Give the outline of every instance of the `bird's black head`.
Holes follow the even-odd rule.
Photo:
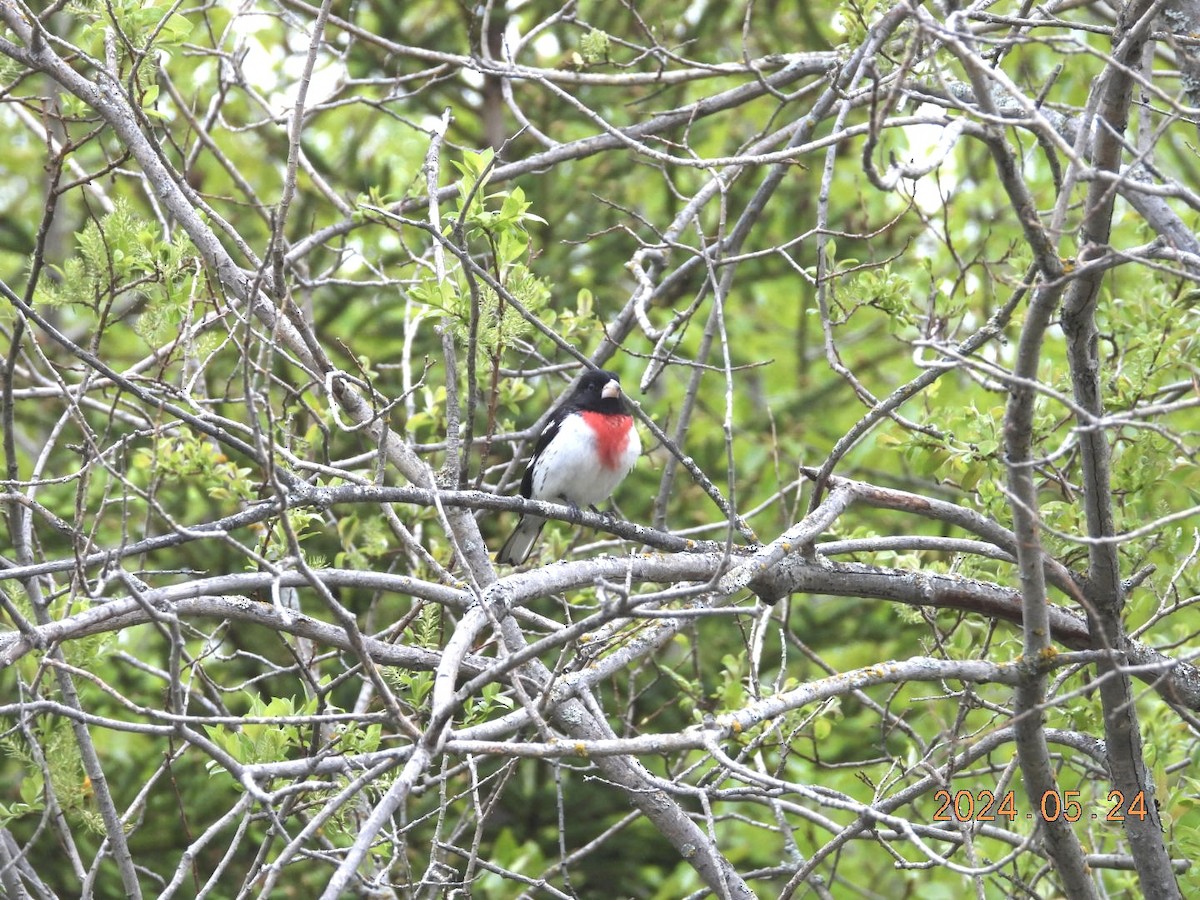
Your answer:
[[[571,408],[607,413],[622,413],[627,412],[617,374],[604,370],[589,370],[581,378],[569,402]]]

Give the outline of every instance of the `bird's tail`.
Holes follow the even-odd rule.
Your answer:
[[[530,516],[522,516],[511,534],[496,556],[497,564],[518,565],[524,563],[530,553],[534,543],[540,534],[547,520],[538,517]]]

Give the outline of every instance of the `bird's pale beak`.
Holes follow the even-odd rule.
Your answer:
[[[610,380],[603,386],[601,394],[602,398],[607,399],[613,399],[619,397],[621,393],[621,389],[619,383],[615,380]]]

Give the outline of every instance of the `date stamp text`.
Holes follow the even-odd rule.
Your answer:
[[[1045,821],[1057,821],[1061,819],[1073,823],[1085,818],[1121,823],[1128,817],[1144,820],[1147,814],[1144,792],[1138,791],[1128,802],[1120,790],[1111,790],[1108,795],[1108,805],[1089,813],[1080,800],[1081,792],[1072,790],[1049,790],[1042,795],[1038,809],[1020,814],[1014,791],[1010,790],[999,797],[987,789],[976,791],[962,790],[952,793],[945,789],[934,792],[934,801],[939,804],[932,821],[941,822],[996,821],[1003,818],[1011,822],[1019,818],[1033,820],[1035,816]]]

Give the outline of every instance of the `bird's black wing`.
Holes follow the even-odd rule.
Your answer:
[[[551,417],[538,437],[533,453],[528,462],[520,486],[520,495],[526,499],[532,499],[533,474],[536,463],[545,449],[557,433],[564,418],[568,411],[564,408],[560,408]]]

